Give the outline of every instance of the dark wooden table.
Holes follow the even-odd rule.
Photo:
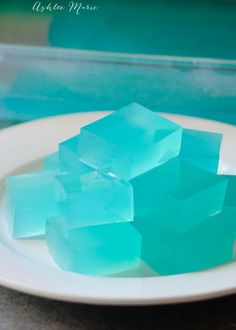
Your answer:
[[[138,329],[147,330],[222,330],[236,330],[236,295],[224,298],[195,303],[177,305],[146,307],[115,307],[74,304],[52,301],[23,294],[0,287],[0,330],[60,330],[68,329],[85,330],[134,330]]]

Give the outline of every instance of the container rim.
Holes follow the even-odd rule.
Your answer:
[[[134,54],[97,51],[93,51],[84,49],[70,49],[49,47],[8,44],[0,44],[0,62],[10,57],[13,58],[20,58],[47,59],[71,61],[92,62],[100,62],[132,65],[161,66],[170,66],[200,68],[236,70],[236,60],[226,60],[211,58],[184,57],[180,56],[156,55]]]

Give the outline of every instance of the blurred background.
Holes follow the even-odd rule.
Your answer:
[[[0,42],[22,44],[95,50],[117,52],[182,56],[205,57],[225,59],[236,59],[236,0],[99,0],[83,1],[84,5],[90,4],[98,8],[94,11],[81,10],[79,15],[68,11],[70,0],[47,1],[43,0],[40,7],[46,6],[50,3],[53,5],[57,3],[65,7],[63,11],[45,11],[40,13],[31,8],[40,1],[28,0],[0,0]]]
[[[0,109],[1,127],[14,123],[59,114],[82,111],[117,109],[130,102],[139,102],[155,111],[177,113],[203,117],[236,124],[236,0],[93,0],[76,3],[86,9],[80,9],[77,16],[75,10],[69,11],[69,1],[0,0]]]

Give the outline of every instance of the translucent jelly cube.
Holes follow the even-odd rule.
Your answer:
[[[225,197],[224,204],[225,206],[232,207],[236,207],[236,175],[224,175],[223,177],[227,179],[228,183]]]
[[[236,237],[236,176],[234,175],[226,175],[228,176],[224,176],[228,181],[228,183],[225,197],[223,209],[221,213],[221,216],[223,220],[229,227],[234,235],[235,239]]]
[[[47,218],[57,216],[60,214],[58,201],[56,199],[56,194],[54,182],[54,171],[43,171],[45,172],[40,172],[9,177],[7,181],[7,199],[6,214],[10,227],[11,232],[14,238],[24,238],[34,236],[43,235],[45,232],[45,224]]]
[[[72,229],[68,229],[67,224],[67,219],[63,218],[55,218],[49,220],[47,223],[46,238],[49,249],[57,264],[65,270],[91,275],[109,275],[138,267],[140,262],[141,248],[141,236],[137,230],[129,223],[123,222]]]
[[[82,161],[95,168],[100,169],[106,173],[111,173],[123,179],[130,179],[155,167],[178,155],[180,150],[182,132],[182,128],[178,125],[152,112],[138,104],[133,103],[126,107],[82,128],[80,136],[80,141],[79,156]]]
[[[146,217],[147,221],[160,226],[166,229],[172,230],[176,232],[184,232],[207,217],[217,214],[222,210],[227,184],[227,179],[181,161],[176,158],[150,171],[139,176],[131,181],[134,191],[134,211],[135,217]]]
[[[200,131],[196,130],[184,129],[183,131],[181,149],[180,154],[180,158],[186,162],[199,167],[210,172],[217,173],[220,153],[220,149],[222,140],[222,134],[209,132]]]
[[[62,171],[69,172],[76,172],[81,174],[84,173],[88,172],[92,169],[91,168],[79,160],[78,153],[79,143],[80,137],[79,135],[74,137],[73,137],[59,144],[59,156],[60,164]]]
[[[44,158],[44,169],[47,170],[59,170],[60,168],[59,156],[58,152],[56,152]]]
[[[136,218],[133,223],[142,235],[142,259],[153,269],[161,275],[172,275],[182,273],[198,271],[217,266],[224,263],[229,262],[233,260],[234,238],[231,232],[227,230],[223,220],[218,214],[207,219],[184,233],[178,233],[161,228],[154,225],[147,225],[145,219],[139,219],[136,223]]]
[[[79,227],[104,223],[110,223],[122,221],[133,221],[133,193],[132,186],[127,182],[118,180],[111,177],[102,175],[95,171],[91,171],[81,175],[76,173],[72,173],[65,175],[60,175],[56,177],[58,195],[60,199],[60,205],[62,214],[66,214],[69,220],[71,227]]]

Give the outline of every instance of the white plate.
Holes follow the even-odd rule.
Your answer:
[[[0,265],[0,284],[7,287],[39,296],[74,302],[81,302],[103,304],[139,305],[173,303],[191,301],[220,296],[236,292],[236,262],[206,271],[195,273],[162,277],[145,277],[125,278],[120,277],[112,278],[92,277],[65,272],[58,268],[48,253],[45,243],[40,240],[13,240],[9,235],[3,214],[4,188],[4,182],[0,186],[2,192],[1,196]],[[36,168],[44,156],[52,152],[56,151],[58,143],[80,132],[80,127],[105,115],[105,111],[55,117],[23,124],[0,131],[0,179],[4,179],[9,173],[28,171]],[[164,115],[185,127],[218,132],[222,132],[224,136],[221,158],[221,172],[233,171],[236,166],[235,144],[236,138],[236,127],[216,122],[189,117],[173,115]]]

